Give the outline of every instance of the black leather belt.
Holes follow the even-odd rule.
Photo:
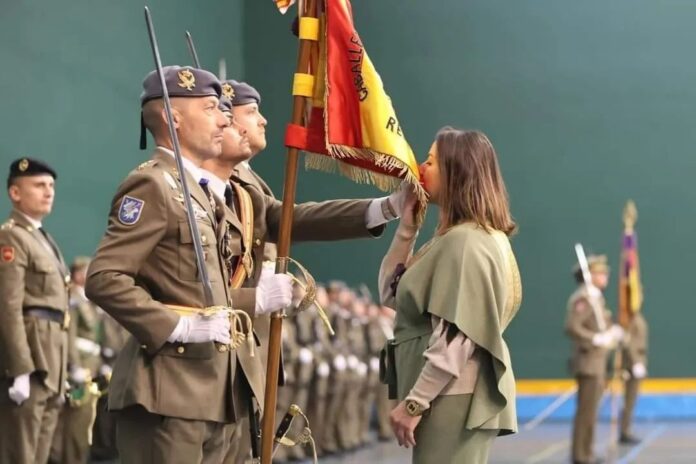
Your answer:
[[[24,307],[23,310],[24,316],[29,316],[47,320],[55,322],[62,326],[63,328],[67,328],[69,321],[69,315],[64,312],[48,308],[42,307]]]

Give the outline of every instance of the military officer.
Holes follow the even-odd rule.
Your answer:
[[[647,374],[648,325],[640,310],[633,313],[628,327],[626,330],[627,334],[623,350],[624,380],[624,405],[621,416],[621,424],[620,443],[625,444],[636,444],[641,441],[631,432],[631,426],[635,404],[637,399],[640,382]]]
[[[180,144],[184,173],[177,170],[158,75],[154,70],[145,77],[141,96],[142,124],[153,136],[156,148],[150,160],[129,173],[116,192],[110,209],[107,229],[89,269],[86,287],[86,296],[105,310],[132,334],[116,361],[109,390],[109,408],[119,412],[117,420],[117,444],[122,463],[220,463],[227,448],[226,425],[234,422],[242,406],[238,401],[237,358],[231,346],[231,320],[230,299],[226,266],[220,251],[220,243],[225,240],[222,205],[208,194],[200,166],[204,160],[219,156],[222,150],[223,130],[230,122],[218,107],[222,85],[212,73],[191,67],[167,66],[162,71],[171,99],[173,120]],[[212,291],[212,301],[208,301],[199,278],[191,231],[184,204],[181,178],[186,178],[204,252],[203,258]],[[142,132],[141,148],[147,144]]]
[[[57,244],[42,226],[43,219],[51,212],[54,200],[56,172],[44,162],[29,158],[22,158],[11,163],[7,183],[9,197],[13,208],[9,219],[0,228],[0,463],[46,463],[65,390],[67,357],[68,291],[69,273]]]
[[[565,329],[573,344],[572,357],[570,361],[570,369],[577,382],[577,404],[573,427],[572,446],[572,459],[574,463],[596,463],[593,453],[594,432],[598,408],[603,394],[608,355],[622,337],[622,332],[619,326],[611,324],[611,314],[606,308],[602,291],[607,287],[609,279],[609,269],[606,256],[588,256],[588,263],[591,276],[590,286],[585,285],[579,265],[575,267],[574,272],[578,287],[568,301]]]
[[[292,289],[287,276],[274,274],[273,267],[262,266],[266,242],[277,242],[280,223],[281,202],[269,195],[265,194],[252,184],[234,175],[235,168],[250,157],[251,150],[245,129],[237,124],[232,115],[230,127],[223,131],[224,139],[221,156],[204,161],[202,165],[209,178],[210,188],[216,198],[226,203],[225,216],[231,236],[229,247],[231,256],[230,267],[232,292],[235,308],[247,311],[251,318],[266,315],[288,305],[292,296]],[[296,205],[294,210],[292,239],[296,241],[321,240],[337,240],[362,237],[373,237],[382,233],[386,222],[397,217],[401,208],[403,192],[399,191],[387,197],[370,200],[335,200],[318,203],[307,203]],[[259,402],[263,400],[265,381],[265,367],[258,364],[259,356],[240,364],[249,366],[245,373],[252,391]],[[222,84],[223,110],[226,99],[233,96],[232,83],[226,81]],[[245,353],[243,348],[237,354]]]
[[[388,385],[382,384],[378,387],[377,396],[377,403],[378,437],[380,441],[388,441],[394,439],[390,421],[390,413],[396,406],[396,401],[389,399]],[[378,321],[383,336],[382,347],[387,340],[394,338],[395,310],[386,306],[381,306]]]

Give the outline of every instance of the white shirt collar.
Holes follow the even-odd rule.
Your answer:
[[[201,178],[207,177],[203,175],[202,169],[197,166],[190,160],[182,156],[182,160],[184,167],[197,183],[200,183]],[[165,153],[169,154],[170,156],[175,157],[175,153],[171,150],[162,146],[157,146],[157,148]]]
[[[200,169],[203,177],[209,180],[209,187],[214,194],[221,200],[225,200],[225,192],[227,188],[228,184],[213,173],[208,171],[204,169]]]
[[[17,210],[17,212],[21,215],[28,221],[30,225],[36,229],[38,229],[42,227],[42,222],[30,217],[22,212]]]
[[[249,161],[243,161],[239,164],[248,170],[251,170],[251,165],[250,167]]]

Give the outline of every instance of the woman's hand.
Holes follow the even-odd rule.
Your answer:
[[[412,185],[403,183],[400,188],[404,190],[403,195],[403,204],[400,224],[412,230],[416,230],[420,227],[417,223],[417,218],[419,210],[419,204],[415,189]]]
[[[406,410],[405,401],[401,401],[390,413],[390,420],[392,428],[400,446],[403,446],[407,448],[413,447],[416,445],[414,433],[415,429],[421,420],[423,416],[412,416],[408,414]]]

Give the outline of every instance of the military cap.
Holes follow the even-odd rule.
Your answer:
[[[239,106],[253,103],[260,104],[261,100],[259,92],[252,86],[244,82],[239,82],[235,80],[228,80],[223,83],[223,96],[227,92],[233,106]],[[227,83],[230,86],[226,86]]]
[[[610,268],[607,262],[607,255],[589,255],[587,258],[588,265],[590,272],[609,272]],[[576,263],[573,269],[573,273],[576,274],[580,273],[581,271],[579,263]]]
[[[222,90],[220,82],[214,74],[205,70],[187,66],[172,65],[163,67],[162,70],[167,90],[170,97],[201,97],[214,96],[220,98]],[[142,107],[148,102],[163,97],[161,82],[157,70],[152,70],[143,81],[143,90],[140,97]],[[140,149],[146,149],[146,137],[144,121],[141,113]]]
[[[88,267],[91,261],[91,258],[87,256],[79,256],[75,257],[70,267],[71,271],[74,272],[74,271]]]
[[[10,166],[7,183],[10,185],[13,179],[19,177],[41,175],[46,174],[50,175],[55,179],[57,178],[57,174],[49,165],[42,161],[30,158],[21,158],[12,162]]]
[[[214,74],[205,70],[187,66],[185,67],[174,65],[162,67],[162,69],[167,90],[170,97],[198,97],[215,96],[219,98],[221,95],[221,84]],[[155,99],[162,98],[162,89],[159,77],[156,70],[152,70],[145,78],[143,82],[143,91],[141,94],[141,105]]]

